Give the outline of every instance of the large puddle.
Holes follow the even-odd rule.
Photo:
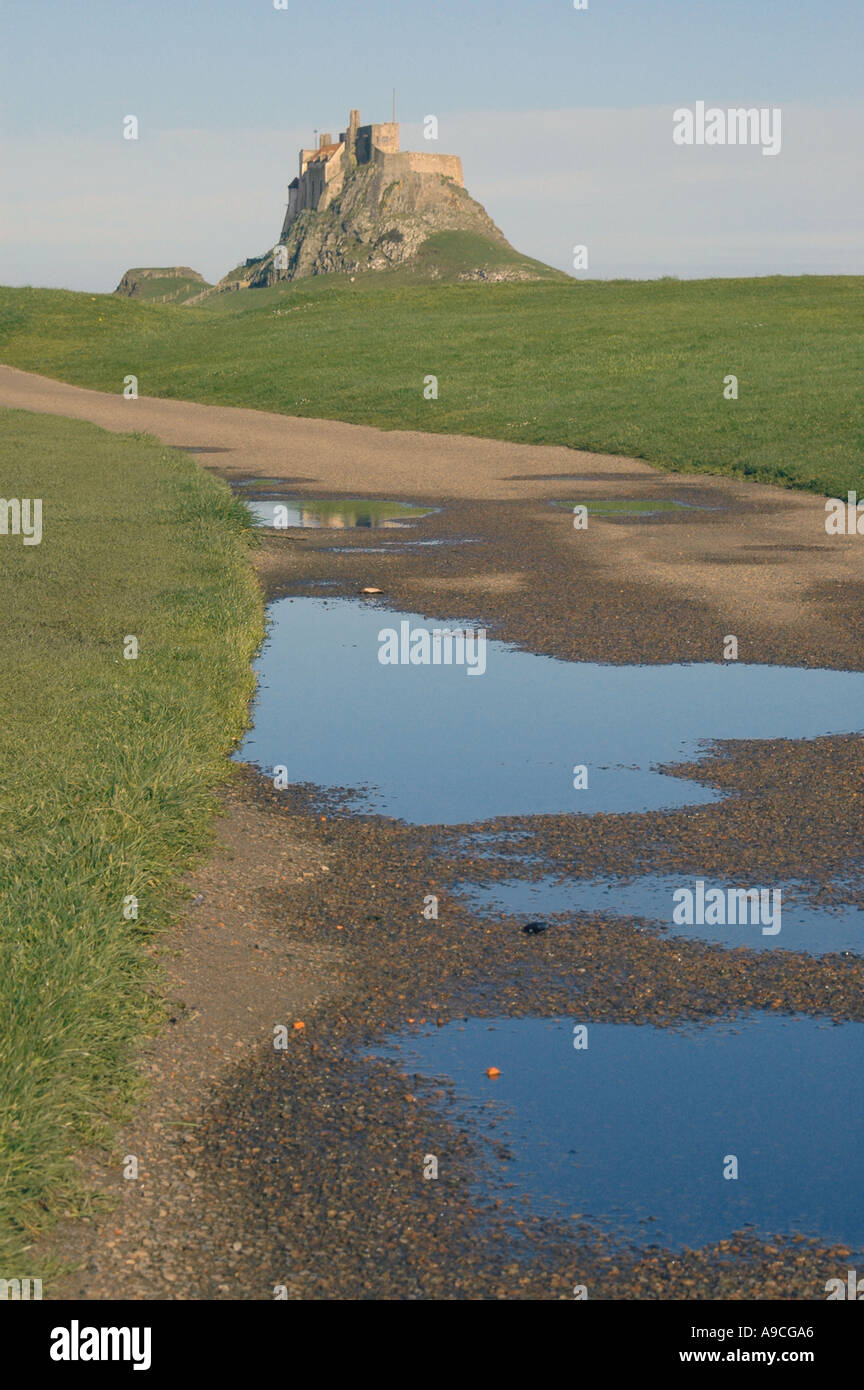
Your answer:
[[[328,529],[402,529],[437,509],[398,502],[358,499],[323,500],[277,497],[269,498],[242,498],[260,526],[278,529],[301,528]]]
[[[284,766],[289,782],[352,790],[348,805],[422,824],[466,825],[505,816],[659,810],[715,801],[718,790],[658,771],[658,766],[695,761],[714,740],[809,738],[864,730],[864,674],[742,665],[618,666],[565,662],[466,637],[462,622],[441,623],[351,599],[297,598],[273,602],[267,641],[259,658],[255,722],[238,754],[270,774]],[[864,1120],[858,1098],[864,1049],[864,1025],[752,1013],[738,1022],[681,1028],[591,1023],[573,1019],[473,1019],[401,1037],[390,1044],[404,1070],[452,1078],[457,1100],[485,1134],[510,1150],[499,1175],[535,1209],[599,1223],[636,1242],[677,1247],[717,1241],[748,1225],[765,1234],[802,1233],[864,1249],[864,1191],[857,1179],[864,1147]],[[719,926],[683,924],[672,915],[677,889],[726,890],[745,886],[651,873],[631,877],[518,879],[460,886],[479,910],[506,913],[517,930],[520,918],[592,911],[643,918],[667,931],[751,948],[860,951],[864,916],[858,909],[817,909],[802,884],[763,885],[783,894],[781,930],[763,931],[764,919]],[[523,831],[473,826],[461,839],[495,856],[503,841],[523,872],[540,872]]]
[[[416,633],[465,626],[424,620],[419,614],[394,613],[359,600],[280,599],[271,605],[268,638],[257,664],[260,683],[253,727],[238,754],[270,774],[275,766],[286,766],[289,781],[359,789],[352,805],[416,823],[455,824],[509,815],[647,811],[706,803],[719,798],[715,789],[657,771],[657,765],[694,760],[711,739],[803,738],[864,730],[864,674],[737,664],[622,666],[563,662],[488,641],[474,663],[449,664],[414,664],[410,656]],[[398,664],[381,664],[379,652],[394,640],[400,648]],[[574,787],[576,767],[587,768],[587,786]]]
[[[864,1024],[831,1025],[828,1021],[752,1014],[737,1022],[676,1030],[648,1026],[589,1023],[584,1037],[576,1034],[581,1019],[473,1019],[403,1038],[395,1049],[402,1070],[453,1080],[457,1100],[472,1113],[481,1133],[506,1146],[510,1158],[500,1162],[499,1175],[514,1186],[509,1196],[527,1194],[534,1209],[593,1220],[636,1242],[691,1247],[719,1240],[748,1224],[764,1235],[802,1233],[864,1249],[864,1187],[858,1180],[864,1148],[864,1113],[860,1104],[860,1077],[864,1055]],[[492,1066],[501,1072],[494,1081],[484,1074]]]
[[[691,876],[649,874],[628,879],[614,876],[587,879],[543,877],[535,880],[513,878],[489,884],[458,884],[456,889],[474,909],[486,914],[504,914],[535,921],[564,914],[599,912],[612,917],[642,918],[674,936],[693,937],[733,947],[774,950],[778,948],[816,954],[836,952],[861,952],[864,947],[864,909],[852,905],[819,906],[808,903],[803,883],[771,883],[771,901],[756,903],[751,885],[747,902],[732,896],[742,885]],[[700,883],[703,909],[699,912]]]

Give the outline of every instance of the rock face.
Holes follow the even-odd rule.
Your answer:
[[[436,172],[420,172],[408,167],[394,171],[391,161],[380,159],[348,171],[337,195],[324,209],[302,209],[287,228],[281,245],[266,255],[249,274],[253,288],[328,272],[350,273],[383,270],[415,262],[425,242],[440,232],[470,233],[482,252],[482,261],[515,261],[513,266],[496,264],[496,278],[511,279],[533,278],[528,269],[532,263],[518,255],[486,212],[455,180]],[[465,277],[485,278],[482,265],[465,267]]]

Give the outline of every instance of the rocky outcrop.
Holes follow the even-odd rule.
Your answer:
[[[250,281],[253,288],[329,272],[355,273],[384,270],[413,263],[429,238],[440,232],[469,232],[488,247],[494,258],[521,260],[482,206],[453,180],[439,174],[402,169],[395,178],[386,158],[357,166],[346,175],[340,192],[324,210],[302,210],[289,227],[282,246],[274,248],[252,270]]]
[[[189,267],[142,268],[131,268],[125,272],[114,293],[126,297],[145,299],[155,302],[183,302],[191,296],[209,288],[209,283],[197,272]]]
[[[446,156],[436,169],[417,166],[425,156],[387,153],[376,149],[367,163],[347,162],[334,196],[323,206],[302,208],[292,219],[289,211],[283,240],[262,256],[249,258],[212,286],[190,267],[136,268],[126,271],[114,293],[155,303],[195,305],[226,292],[249,290],[327,273],[355,274],[402,269],[418,280],[493,283],[565,277],[561,273],[517,253],[484,209],[461,185],[461,164],[453,158],[458,177],[451,176]]]

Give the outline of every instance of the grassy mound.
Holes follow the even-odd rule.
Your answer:
[[[462,279],[501,278],[537,279],[567,281],[567,276],[541,262],[520,254],[510,246],[469,231],[441,231],[430,236],[421,246],[411,268],[414,277],[438,280],[449,283]]]
[[[212,287],[196,272],[186,268],[133,268],[124,273],[115,294],[154,303],[181,303]]]

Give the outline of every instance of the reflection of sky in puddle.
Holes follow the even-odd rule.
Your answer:
[[[754,925],[748,912],[747,925],[680,925],[673,923],[673,893],[680,888],[695,889],[696,878],[679,875],[646,875],[631,880],[609,877],[558,881],[551,877],[538,880],[510,879],[486,885],[458,884],[455,889],[472,905],[486,912],[541,917],[567,913],[600,912],[616,915],[642,917],[664,925],[671,934],[716,942],[732,947],[797,950],[818,954],[843,951],[861,952],[864,945],[864,908],[849,906],[813,907],[803,899],[803,885],[791,883],[745,882],[726,883],[713,879],[703,879],[706,892],[710,889],[779,887],[782,891],[780,932],[773,935],[763,934],[761,925]]]
[[[401,555],[414,550],[430,547],[440,547],[476,543],[475,538],[448,538],[444,537],[424,540],[406,540],[377,547],[363,547],[354,545],[344,546],[333,546],[321,547],[329,553],[340,554],[397,554]]]
[[[335,500],[295,499],[277,498],[244,498],[244,503],[252,513],[259,525],[276,529],[287,528],[369,529],[404,528],[413,521],[430,514],[435,509],[418,507],[407,503],[357,499]]]
[[[460,823],[499,816],[565,812],[617,812],[669,808],[717,800],[715,789],[651,770],[654,765],[697,758],[702,740],[816,736],[864,729],[864,674],[735,664],[620,666],[564,662],[486,642],[486,673],[472,677],[464,665],[380,665],[378,633],[407,619],[412,627],[430,629],[455,625],[388,610],[358,600],[280,599],[270,605],[268,640],[257,664],[260,681],[254,724],[239,753],[268,771],[285,764],[290,782],[309,782],[328,787],[369,787],[368,799],[356,803],[416,823]],[[573,767],[588,765],[589,789],[573,790]]]
[[[534,1210],[580,1215],[608,1224],[638,1242],[696,1246],[722,1238],[748,1224],[767,1234],[803,1233],[864,1248],[864,1187],[858,1180],[864,1154],[864,1115],[860,1103],[860,1079],[864,1054],[864,1025],[750,1014],[742,1021],[683,1031],[646,1026],[588,1023],[586,1050],[574,1050],[574,1027],[583,1020],[475,1019],[400,1039],[396,1055],[401,1069],[454,1080],[458,1100],[475,1115],[480,1132],[507,1146],[512,1160],[500,1165],[503,1178],[531,1197]],[[729,1154],[738,1158],[738,1180],[723,1179],[723,1164]],[[493,1082],[484,1075],[490,1065],[502,1074]]]

